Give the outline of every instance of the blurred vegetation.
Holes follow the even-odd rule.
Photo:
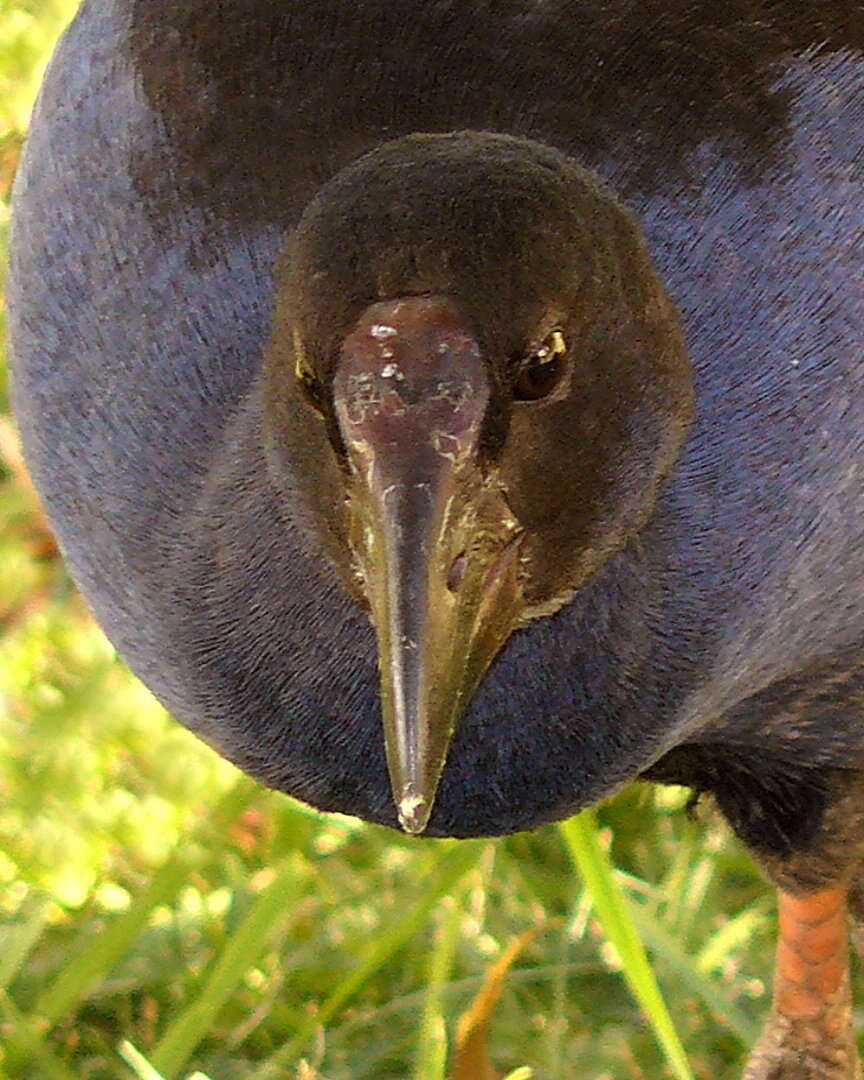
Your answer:
[[[253,785],[172,721],[116,658],[69,582],[28,482],[12,424],[4,410],[0,422],[0,1080],[188,1078],[197,1070],[213,1080],[295,1077],[299,1080],[442,1080],[456,1025],[493,965],[526,928],[538,928],[507,977],[490,1025],[488,1053],[504,1071],[527,1065],[543,1080],[614,1080],[682,1076],[731,1080],[767,1009],[774,934],[772,896],[718,818],[702,811],[695,820],[682,811],[687,792],[634,786],[593,816],[493,843],[418,842],[345,818],[325,817]],[[75,9],[70,0],[0,0],[0,223],[5,243],[10,185],[32,99],[54,39]],[[674,1023],[665,1055],[620,970],[663,1034],[663,1011],[639,958],[630,918],[648,948]],[[675,1029],[691,1064],[674,1066]],[[604,851],[613,834],[614,874]],[[571,868],[579,859],[590,893]]]

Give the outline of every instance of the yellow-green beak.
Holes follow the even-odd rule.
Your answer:
[[[410,297],[371,304],[345,340],[334,383],[337,416],[350,467],[351,542],[377,633],[383,721],[389,773],[400,824],[407,833],[422,833],[428,824],[453,733],[483,675],[517,623],[522,606],[519,582],[519,527],[493,478],[484,474],[478,449],[490,391],[479,346],[452,303],[444,297]]]

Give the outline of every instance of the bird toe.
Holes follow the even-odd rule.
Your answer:
[[[797,1023],[775,1012],[769,1021],[746,1066],[741,1080],[862,1080],[861,1066],[849,1016],[840,1024]]]

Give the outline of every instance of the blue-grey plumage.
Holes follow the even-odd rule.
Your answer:
[[[421,36],[407,19],[387,44],[358,45],[351,34],[387,18],[381,5],[329,5],[344,43],[310,37],[306,16],[289,6],[259,29],[262,12],[222,13],[246,30],[208,64],[184,39],[195,27],[140,4],[85,5],[50,67],[18,180],[10,296],[15,392],[28,457],[75,576],[120,651],[176,715],[261,779],[323,806],[394,820],[383,769],[372,629],[320,553],[321,541],[302,504],[276,491],[255,432],[261,363],[274,303],[273,266],[315,186],[370,146],[408,130],[481,126],[528,134],[577,155],[635,208],[655,267],[679,309],[696,379],[698,419],[648,524],[589,580],[565,609],[514,634],[459,728],[432,828],[443,833],[498,832],[559,816],[608,791],[683,741],[714,742],[751,697],[805,669],[845,662],[864,637],[864,613],[856,585],[864,576],[860,408],[864,330],[861,263],[862,122],[860,36],[778,11],[776,37],[762,41],[746,20],[736,29],[753,55],[723,55],[731,40],[701,12],[708,49],[703,80],[718,100],[694,103],[682,56],[696,21],[673,20],[665,72],[645,74],[622,29],[585,54],[615,6],[517,4],[479,40],[450,16],[454,4],[429,5],[439,36]],[[857,726],[840,721],[813,734],[821,762],[844,765],[860,743]],[[410,82],[389,83],[387,65],[413,49],[428,66]],[[554,44],[557,58],[533,95],[506,90],[539,66]],[[734,722],[736,742],[761,746],[765,716]],[[480,87],[495,49],[499,96]],[[233,103],[245,124],[258,123],[247,142],[225,110]],[[259,58],[267,47],[283,64],[261,73]],[[357,48],[375,58],[367,70],[348,63]],[[557,24],[581,19],[581,38]],[[629,18],[651,25],[652,8]],[[561,470],[581,467],[577,449]],[[195,95],[175,91],[196,78]]]

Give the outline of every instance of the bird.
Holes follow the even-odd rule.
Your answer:
[[[864,470],[864,17],[856,4],[752,0],[601,0],[249,1],[85,0],[48,68],[15,184],[9,307],[14,402],[27,459],[72,574],[119,653],[178,720],[259,781],[325,811],[342,811],[419,836],[497,836],[566,817],[636,778],[687,785],[712,799],[779,890],[780,930],[772,1012],[745,1068],[745,1080],[850,1080],[861,1075],[850,1015],[847,913],[863,912]]]

